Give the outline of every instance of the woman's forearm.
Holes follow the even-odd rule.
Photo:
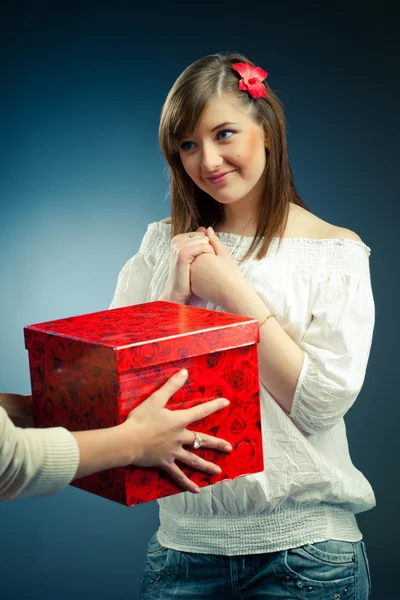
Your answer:
[[[291,410],[294,395],[304,360],[304,352],[289,336],[274,318],[270,318],[260,327],[259,363],[260,380],[278,404],[289,414]],[[255,318],[262,322],[271,312],[255,291],[246,285],[241,289],[236,289],[234,294],[230,294],[223,301],[223,308],[228,312]]]
[[[80,459],[78,468],[75,478],[77,478],[110,468],[128,465],[134,460],[138,445],[138,434],[135,430],[135,425],[131,419],[123,424],[112,428],[86,431],[71,432],[77,442],[79,449]],[[17,427],[33,427],[32,406],[32,397],[16,394],[0,393],[0,402],[10,418]]]
[[[201,490],[182,470],[176,461],[186,464],[195,469],[212,474],[222,472],[220,467],[191,452],[189,448],[193,447],[194,433],[186,427],[228,406],[230,401],[220,397],[183,410],[169,410],[166,406],[171,396],[181,389],[188,377],[187,369],[182,369],[171,377],[149,397],[131,411],[124,423],[108,428],[75,432],[69,432],[63,428],[48,428],[23,432],[13,426],[8,417],[4,418],[4,409],[0,410],[0,435],[3,427],[5,434],[0,436],[0,496],[2,492],[1,470],[3,453],[9,463],[13,462],[15,471],[23,472],[26,467],[31,467],[31,478],[40,482],[30,490],[32,496],[41,493],[53,493],[74,479],[112,468],[134,464],[140,467],[158,467],[163,469],[178,482],[181,487],[197,494]],[[232,448],[228,441],[202,433],[203,446],[222,452],[230,452]],[[2,399],[7,400],[10,411],[21,399],[17,395],[3,394]],[[8,468],[8,478],[4,485],[5,494],[9,493],[9,478],[14,479]],[[21,491],[13,489],[9,497],[15,497]],[[36,464],[30,465],[31,458],[36,459]],[[25,482],[20,483],[26,488]]]
[[[96,430],[71,432],[78,444],[80,456],[79,465],[75,478],[79,478],[97,472],[116,467],[127,466],[133,462],[138,452],[139,443],[138,438],[138,432],[135,431],[135,426],[132,420],[127,420],[125,423],[114,427]]]

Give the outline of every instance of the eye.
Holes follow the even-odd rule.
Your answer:
[[[232,135],[236,133],[235,131],[231,130],[222,130],[217,134],[217,138],[221,140],[225,140],[229,139]]]
[[[180,145],[180,149],[186,152],[192,149],[193,147],[194,142],[189,141],[185,141]]]

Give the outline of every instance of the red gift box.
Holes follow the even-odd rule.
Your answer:
[[[173,303],[158,301],[144,304],[87,314],[24,327],[25,344],[28,349],[35,423],[37,427],[62,426],[72,431],[109,427],[124,422],[129,412],[165,383],[168,378],[182,368],[187,368],[189,376],[183,388],[173,395],[166,406],[171,409],[187,408],[217,397],[227,397],[231,403],[228,407],[190,425],[191,429],[226,439],[234,446],[230,455],[202,447],[196,451],[201,457],[220,465],[222,474],[209,475],[180,464],[182,470],[200,487],[263,470],[263,464],[257,350],[259,338],[259,322],[255,319]],[[133,505],[182,492],[182,488],[162,469],[130,466],[112,469],[76,480],[72,485],[126,505]]]

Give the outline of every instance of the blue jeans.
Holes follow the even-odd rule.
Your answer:
[[[297,548],[265,554],[236,556],[231,557],[182,552],[161,546],[155,534],[149,544],[141,587],[141,600],[198,600],[202,599],[215,600],[367,600],[370,593],[370,575],[364,542],[348,542],[332,540],[310,544]]]

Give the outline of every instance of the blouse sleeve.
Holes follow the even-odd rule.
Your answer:
[[[4,409],[0,407],[0,500],[8,500],[30,496],[39,496],[57,493],[69,484],[75,476],[79,462],[79,448],[74,436],[62,427],[43,429],[22,429],[14,426]]]
[[[110,309],[144,303],[150,301],[150,285],[154,274],[155,266],[155,262],[152,250],[156,248],[159,241],[154,234],[154,224],[151,224],[148,229],[141,243],[139,252],[126,262],[119,274],[116,287]]]
[[[370,279],[368,257],[365,254],[365,260],[359,265],[359,269],[346,273],[340,272],[332,273],[321,281],[315,303],[312,310],[312,320],[302,340],[301,345],[305,353],[305,358],[295,393],[290,417],[303,431],[312,434],[332,428],[345,414],[355,401],[363,384],[371,346],[375,314]]]

